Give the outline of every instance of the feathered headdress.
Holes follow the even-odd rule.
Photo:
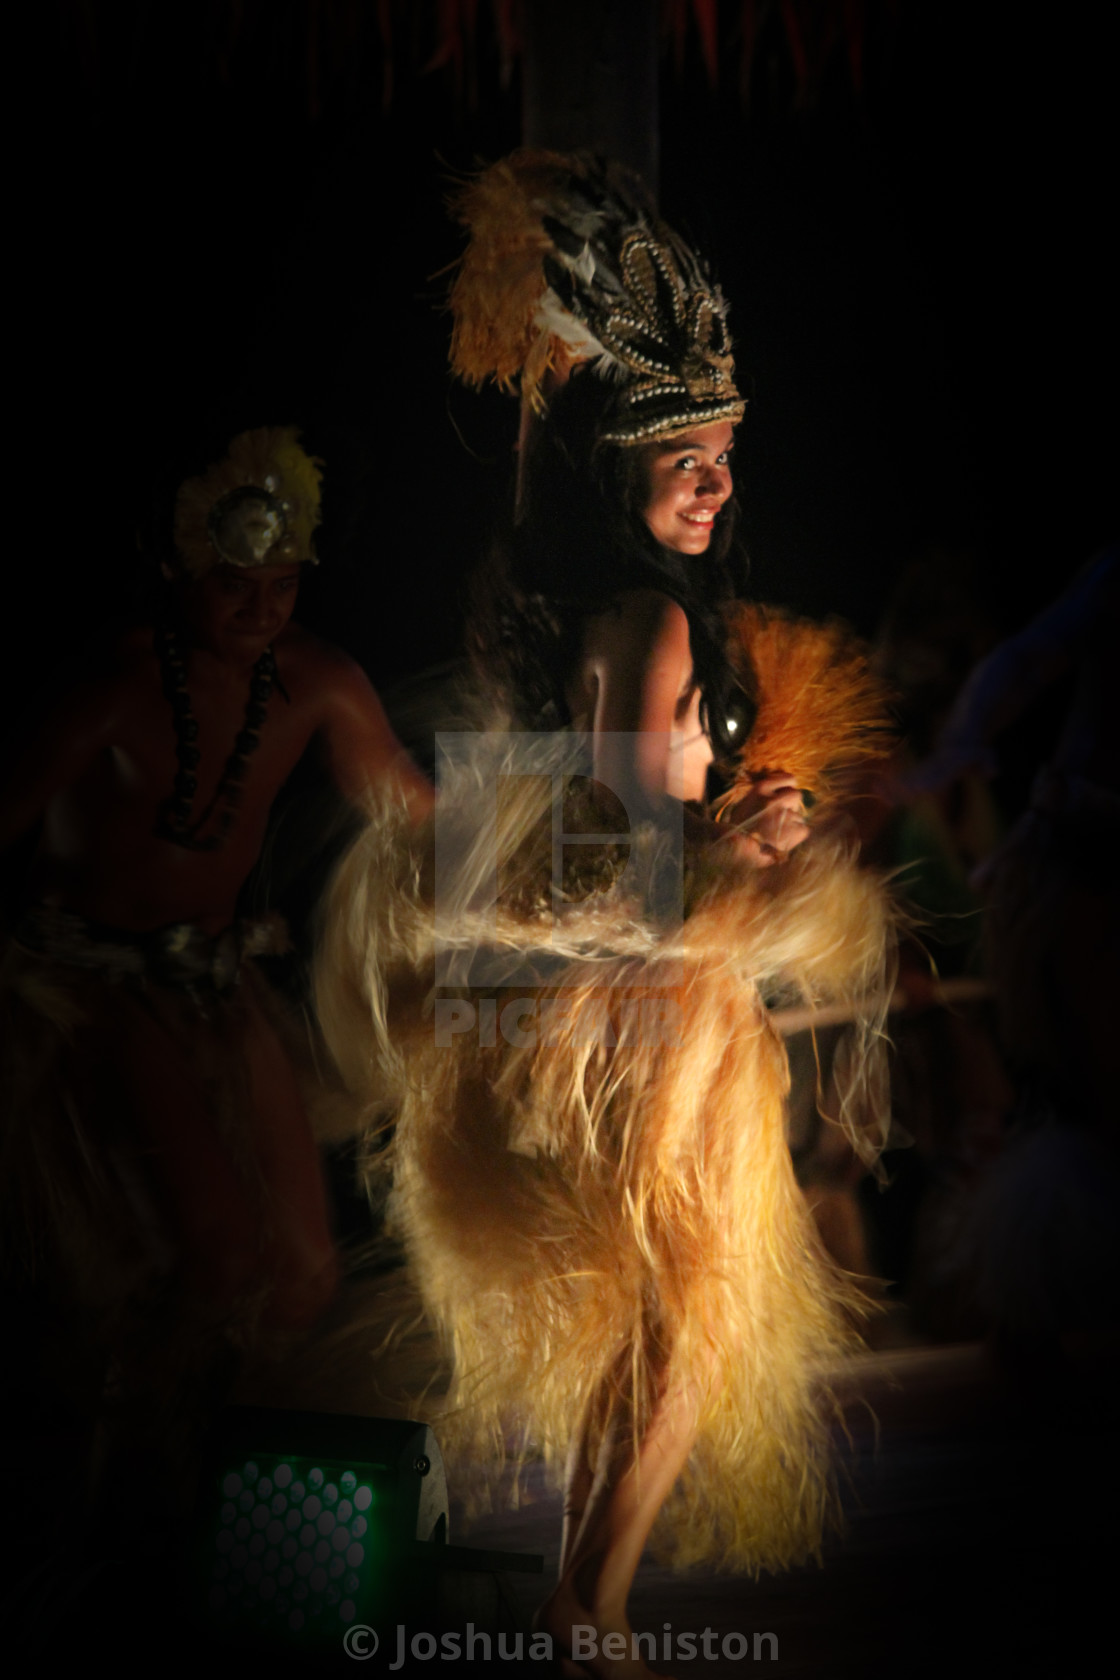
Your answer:
[[[307,455],[300,445],[297,427],[267,427],[244,432],[233,439],[223,460],[182,484],[175,499],[174,542],[182,566],[188,575],[196,578],[221,562],[245,568],[302,562],[318,563],[312,536],[320,520],[321,462]]]
[[[455,375],[476,386],[491,378],[508,391],[520,386],[522,398],[542,411],[541,385],[546,373],[589,360],[612,393],[604,440],[633,446],[718,420],[739,421],[745,405],[735,386],[725,303],[700,257],[659,219],[638,177],[619,165],[586,155],[521,150],[484,171],[457,192],[451,207],[471,235],[450,296],[454,322],[450,362]]]

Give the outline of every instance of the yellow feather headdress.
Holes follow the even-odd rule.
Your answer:
[[[619,165],[585,154],[564,155],[540,150],[519,150],[466,183],[450,206],[471,236],[450,294],[454,323],[451,351],[452,372],[471,385],[492,379],[542,412],[542,383],[549,370],[564,371],[577,361],[590,361],[610,393],[604,441],[631,446],[719,420],[739,421],[745,405],[735,386],[726,305],[700,257],[659,218],[638,177]]]
[[[222,562],[242,567],[308,562],[318,564],[312,536],[320,521],[321,460],[308,456],[300,445],[298,427],[262,427],[236,435],[223,459],[181,485],[175,501],[174,542],[183,570],[195,578]]]

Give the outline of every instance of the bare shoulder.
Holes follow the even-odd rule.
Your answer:
[[[159,695],[159,675],[149,633],[132,632],[119,639],[91,648],[82,670],[28,731],[3,768],[4,793],[0,845],[23,832],[39,817],[51,797],[82,774],[100,751],[134,739],[138,727],[153,714],[153,706]]]
[[[433,796],[428,782],[409,760],[394,733],[376,691],[359,663],[334,645],[310,634],[300,626],[290,626],[290,633],[276,643],[276,657],[282,681],[291,685],[292,702],[306,707],[305,716],[312,729],[321,730],[334,780],[345,796],[360,805],[385,777],[391,778],[418,820],[429,813]]]
[[[134,714],[138,702],[150,698],[159,683],[159,669],[149,627],[131,628],[101,647],[91,649],[74,681],[62,696],[58,711],[62,716],[81,719],[83,735],[106,728]]]
[[[301,625],[290,623],[275,648],[279,674],[294,701],[310,706],[325,723],[341,712],[380,718],[383,710],[369,678],[358,661],[336,645],[308,631]]]
[[[676,601],[657,590],[643,588],[623,592],[612,606],[589,621],[585,644],[587,654],[593,658],[624,658],[646,662],[652,659],[677,659],[690,662],[689,628],[686,613]]]
[[[669,634],[676,634],[682,631],[687,637],[687,616],[680,604],[666,594],[651,588],[642,588],[625,591],[619,596],[619,616],[622,622],[663,631]]]
[[[297,623],[289,623],[274,647],[278,668],[285,685],[294,690],[305,685],[318,691],[328,690],[342,694],[369,686],[369,680],[358,662],[338,646],[316,635]]]

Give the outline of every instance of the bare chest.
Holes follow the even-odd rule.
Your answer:
[[[153,691],[124,712],[96,771],[106,793],[120,803],[161,804],[171,796],[179,778],[182,796],[189,800],[193,822],[217,800],[250,811],[263,803],[267,808],[305,750],[315,724],[305,708],[291,703],[274,689],[266,701],[263,717],[250,712],[242,689],[232,684],[227,689],[204,691],[191,696],[189,709],[177,717],[163,693]]]
[[[122,926],[148,927],[182,919],[220,927],[230,921],[239,890],[259,857],[273,801],[308,745],[315,723],[307,708],[273,690],[253,741],[245,739],[246,683],[200,688],[192,697],[186,730],[157,683],[138,684],[134,700],[122,708],[111,738],[85,776],[61,793],[47,811],[40,864],[41,890],[58,893],[73,909]],[[193,784],[184,828],[190,844],[177,843],[165,833],[165,818],[176,796],[182,746],[188,746]]]

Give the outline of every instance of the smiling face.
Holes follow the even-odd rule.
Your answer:
[[[733,441],[733,425],[728,421],[709,423],[674,439],[646,444],[641,452],[647,495],[643,516],[655,538],[667,548],[686,554],[705,553],[710,543],[715,517],[733,490],[729,459]]]
[[[287,625],[296,603],[301,570],[299,563],[242,567],[220,563],[188,586],[184,601],[187,620],[199,644],[220,656],[227,655],[255,660]]]

